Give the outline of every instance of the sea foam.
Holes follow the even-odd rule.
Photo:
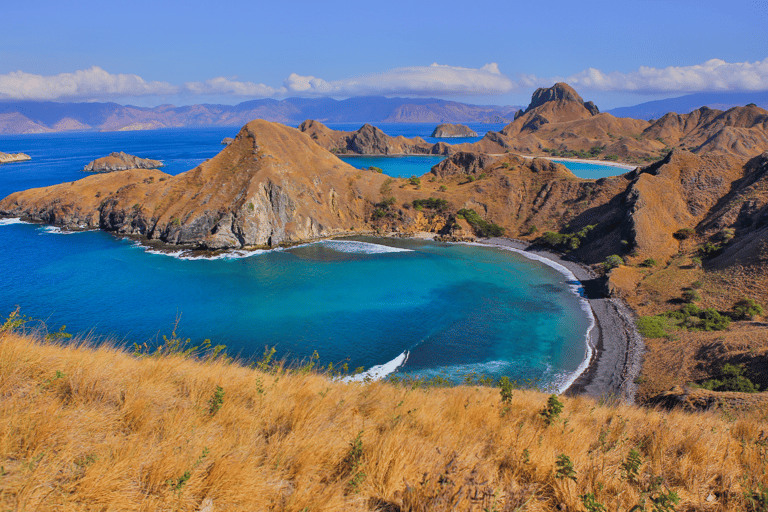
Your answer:
[[[361,382],[367,380],[379,380],[394,372],[406,362],[408,358],[408,351],[405,351],[392,360],[384,364],[371,367],[368,371],[341,379],[344,382]]]
[[[27,223],[18,218],[7,218],[5,219],[0,219],[0,226],[16,224],[23,224]]]
[[[342,240],[326,240],[315,243],[338,252],[364,254],[377,254],[403,252],[414,252],[410,249],[400,248],[358,241]]]

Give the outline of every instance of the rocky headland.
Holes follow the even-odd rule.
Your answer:
[[[437,126],[432,132],[431,137],[438,138],[469,138],[478,136],[476,132],[465,125],[457,124],[444,123]]]
[[[106,173],[131,169],[158,169],[164,165],[161,161],[142,158],[122,152],[113,152],[107,156],[99,158],[88,163],[82,170],[85,172],[102,173]]]
[[[12,154],[0,152],[0,164],[18,162],[31,160],[31,158],[28,154],[20,153]]]

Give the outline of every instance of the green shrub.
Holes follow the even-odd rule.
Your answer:
[[[499,379],[497,384],[500,389],[500,396],[502,404],[508,405],[511,403],[513,395],[513,385],[508,376],[504,376]]]
[[[494,223],[490,223],[483,219],[472,209],[462,209],[457,212],[456,218],[463,218],[470,224],[477,235],[483,237],[495,237],[502,236],[506,230]]]
[[[661,316],[645,316],[638,319],[637,324],[637,328],[641,335],[647,338],[665,338],[670,336],[666,329],[668,323],[665,317]]]
[[[730,324],[730,318],[724,315],[723,315],[713,308],[709,308],[702,311],[699,316],[703,321],[702,329],[708,331],[718,331],[727,329]]]
[[[540,238],[536,240],[538,243],[552,247],[556,249],[565,251],[578,249],[583,241],[587,236],[597,225],[587,225],[578,232],[571,234],[565,234],[549,231],[545,232]]]
[[[570,479],[576,482],[576,472],[572,462],[568,456],[564,454],[557,455],[556,466],[555,479]]]
[[[641,263],[640,264],[641,267],[650,268],[650,267],[654,267],[658,264],[656,260],[652,258],[647,258]]]
[[[684,240],[689,238],[695,235],[695,231],[693,229],[689,228],[684,228],[677,231],[673,234],[673,237],[679,240]]]
[[[730,391],[750,393],[755,393],[759,391],[759,386],[755,385],[751,380],[744,376],[744,367],[727,363],[720,369],[720,379],[711,379],[703,383],[701,387],[714,391]]]
[[[427,199],[417,199],[412,202],[413,206],[417,209],[424,208],[442,211],[446,209],[448,205],[448,201],[444,199],[436,198],[431,198]]]
[[[225,392],[221,386],[216,386],[214,393],[210,400],[208,401],[209,411],[209,415],[214,415],[219,411],[223,404]]]
[[[447,187],[445,185],[441,185],[438,190],[441,192],[445,192],[447,191]]]
[[[377,172],[378,173],[383,173],[383,171],[381,168],[374,166],[370,166],[369,165],[368,170]]]
[[[531,235],[537,232],[538,230],[538,228],[534,225],[533,225],[528,228],[527,233],[529,235]]]
[[[624,264],[623,258],[618,255],[615,254],[608,256],[602,265],[605,270],[610,270]]]
[[[734,304],[732,317],[735,319],[743,319],[750,320],[757,316],[761,316],[765,313],[763,307],[754,300],[750,298],[744,298]]]
[[[709,241],[704,244],[698,247],[697,252],[703,257],[709,258],[718,255],[722,249],[722,244],[716,244],[710,241]]]
[[[420,187],[421,186],[421,182],[420,178],[415,176],[411,176],[409,179],[410,184],[416,186],[416,187]]]
[[[619,156],[614,154],[604,156],[605,160],[612,161],[617,161],[619,160]]]
[[[699,293],[695,290],[687,290],[683,291],[682,296],[683,300],[688,303],[692,303],[701,300],[701,297]]]
[[[557,394],[552,394],[549,398],[545,407],[540,414],[544,419],[546,424],[550,425],[558,420],[561,413],[564,407],[563,403],[559,400]]]

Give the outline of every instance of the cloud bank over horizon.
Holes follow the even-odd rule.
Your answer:
[[[223,77],[178,85],[157,81],[147,81],[135,74],[112,74],[97,66],[84,70],[50,76],[35,75],[21,71],[0,75],[0,100],[73,101],[94,101],[133,97],[194,96],[222,96],[236,98],[281,98],[291,96],[314,97],[347,97],[376,95],[391,96],[496,96],[537,87],[548,87],[559,81],[565,81],[578,90],[657,94],[670,93],[768,91],[768,57],[762,61],[731,63],[718,59],[711,59],[702,64],[687,66],[673,66],[662,69],[644,66],[630,73],[604,72],[593,67],[567,77],[543,77],[521,74],[514,80],[501,73],[496,63],[490,63],[478,68],[466,68],[437,64],[397,68],[379,73],[334,80],[291,73],[281,87]]]

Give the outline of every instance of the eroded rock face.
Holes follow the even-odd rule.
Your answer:
[[[533,93],[531,101],[525,112],[528,112],[548,102],[557,101],[570,101],[577,102],[583,105],[584,101],[576,91],[566,83],[557,83],[549,88],[539,88]]]
[[[107,156],[95,160],[87,164],[83,169],[84,172],[91,172],[102,173],[120,171],[131,169],[157,169],[164,165],[161,161],[142,158],[122,152],[114,152]]]
[[[0,164],[17,162],[31,160],[30,156],[23,153],[10,154],[6,153],[0,152]]]
[[[478,137],[477,133],[465,125],[457,124],[444,123],[437,126],[432,132],[431,137],[438,138],[467,138]]]

